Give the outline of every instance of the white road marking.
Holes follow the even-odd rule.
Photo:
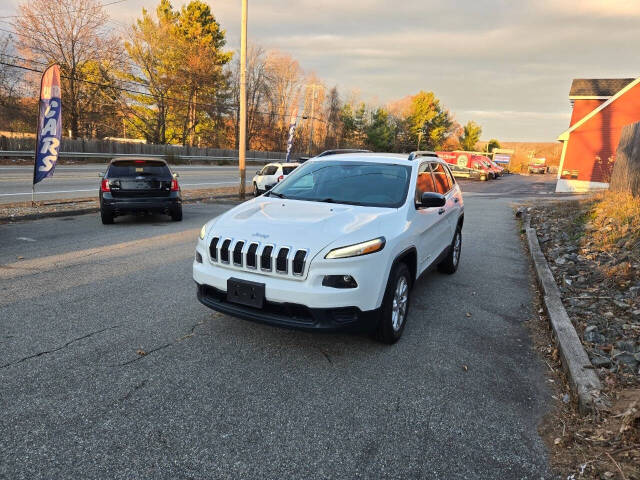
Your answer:
[[[89,192],[97,192],[98,188],[92,189],[65,190],[49,191],[42,191],[36,190],[36,194],[39,195],[66,193]],[[210,182],[204,183],[182,184],[182,186],[189,186],[212,185],[221,185],[236,184],[238,181],[230,181],[226,182]],[[5,196],[24,196],[33,194],[31,192],[22,192],[18,193],[6,193],[0,194],[0,197]],[[248,179],[246,183],[251,183]]]
[[[36,240],[28,237],[17,237],[17,240],[25,241],[30,242],[36,242]]]

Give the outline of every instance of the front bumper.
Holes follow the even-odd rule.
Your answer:
[[[375,310],[363,311],[356,307],[324,308],[310,308],[303,305],[292,303],[279,303],[266,300],[262,308],[254,308],[233,303],[227,301],[225,291],[207,285],[197,284],[197,298],[204,305],[219,312],[247,320],[287,328],[310,331],[324,331],[328,332],[337,331],[371,331],[377,327],[380,316],[380,308]]]

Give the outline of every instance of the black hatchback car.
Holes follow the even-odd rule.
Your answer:
[[[173,174],[165,161],[156,159],[134,158],[121,159],[116,157],[110,163],[102,179],[99,193],[102,224],[112,224],[116,216],[131,213],[144,212],[169,214],[174,221],[182,221],[182,200],[180,187],[177,180],[177,174]]]

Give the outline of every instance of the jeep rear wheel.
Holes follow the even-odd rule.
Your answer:
[[[461,230],[459,226],[456,230],[452,243],[449,249],[449,252],[445,258],[438,266],[438,270],[443,273],[452,274],[456,272],[458,267],[461,251],[461,245],[462,243]]]
[[[381,316],[376,335],[377,339],[382,342],[388,344],[392,344],[398,341],[402,335],[406,322],[408,314],[410,300],[411,282],[411,276],[408,267],[403,263],[399,263],[393,267],[390,274],[381,309]]]

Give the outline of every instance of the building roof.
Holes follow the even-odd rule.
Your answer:
[[[569,95],[570,97],[609,97],[614,95],[636,79],[633,78],[624,78],[620,79],[573,79]]]
[[[558,137],[557,141],[567,141],[569,138],[569,134],[578,128],[606,108],[612,103],[622,96],[627,92],[640,83],[640,76],[625,85],[622,89],[618,91],[604,102],[581,119],[572,125],[569,129],[565,131]]]

